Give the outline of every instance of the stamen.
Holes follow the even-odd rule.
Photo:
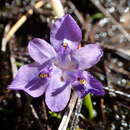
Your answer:
[[[84,79],[80,79],[79,81],[81,85],[84,85],[88,82]]]
[[[66,42],[62,44],[62,45],[65,49],[68,45]]]
[[[47,73],[40,73],[39,76],[41,78],[45,78],[49,77],[49,74]]]
[[[81,44],[79,44],[77,48],[77,49],[81,48]]]
[[[88,82],[86,80],[79,77],[77,79],[81,85],[84,85]]]
[[[62,75],[61,77],[61,81],[64,81],[64,79]]]

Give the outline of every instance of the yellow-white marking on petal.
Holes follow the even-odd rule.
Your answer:
[[[84,85],[88,82],[84,79],[80,79],[79,81],[81,85]]]
[[[39,76],[40,78],[44,78],[49,77],[49,74],[47,73],[40,73]]]
[[[65,49],[68,45],[66,42],[62,44],[62,45]]]

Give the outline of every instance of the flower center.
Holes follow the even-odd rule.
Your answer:
[[[81,44],[79,44],[77,48],[77,49],[81,48]]]
[[[61,81],[64,81],[64,77],[62,75],[61,77]]]
[[[45,78],[49,77],[49,74],[47,73],[40,73],[39,76],[41,78]]]
[[[78,82],[80,82],[80,84],[84,85],[88,82],[86,80],[82,79]]]
[[[84,85],[88,82],[84,79],[78,78],[78,80],[81,85]]]
[[[67,48],[68,44],[65,42],[61,45],[65,48]]]

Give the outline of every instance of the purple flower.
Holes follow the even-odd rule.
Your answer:
[[[52,46],[48,43],[42,39],[36,38],[29,42],[28,47],[29,53],[33,60],[34,59],[35,63],[30,64],[22,66],[19,70],[15,78],[9,87],[11,89],[18,90],[22,90],[26,92],[33,97],[38,97],[45,94],[45,101],[49,109],[56,112],[63,110],[66,106],[70,98],[71,91],[72,87],[77,93],[79,97],[83,98],[86,94],[91,93],[99,95],[104,95],[103,85],[95,78],[88,72],[83,70],[88,69],[94,65],[99,61],[103,54],[102,50],[99,45],[95,44],[89,44],[83,47],[78,49],[82,36],[81,31],[75,20],[68,14],[56,21],[51,30],[50,40],[52,44]]]

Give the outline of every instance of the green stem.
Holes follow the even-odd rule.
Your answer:
[[[94,110],[91,98],[91,95],[89,93],[86,97],[85,95],[84,102],[85,107],[88,109],[90,119],[93,119],[95,117]]]

